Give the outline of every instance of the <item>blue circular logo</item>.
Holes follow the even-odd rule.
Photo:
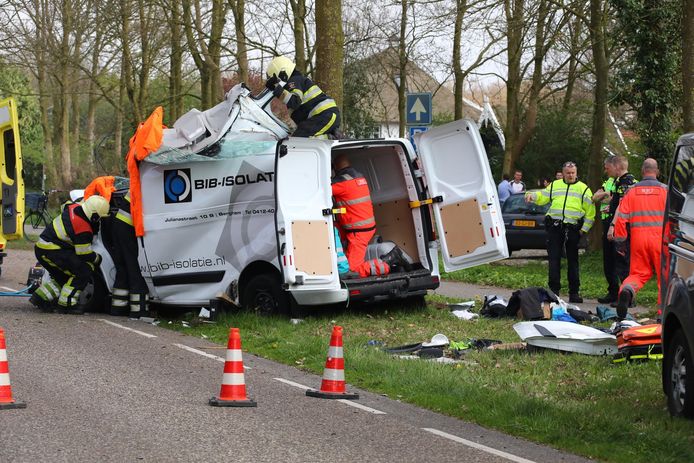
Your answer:
[[[165,201],[166,203],[189,202],[192,198],[192,193],[190,175],[190,169],[178,169],[176,170],[168,170],[164,172],[164,185]]]

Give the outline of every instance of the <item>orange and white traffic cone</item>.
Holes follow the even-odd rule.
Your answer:
[[[343,340],[342,327],[334,325],[332,334],[320,390],[309,389],[305,391],[307,396],[332,399],[359,399],[358,393],[347,393],[345,389],[343,346]]]
[[[4,409],[27,408],[25,403],[13,400],[10,382],[8,360],[6,350],[6,344],[4,330],[0,327],[0,410]]]
[[[242,357],[240,333],[239,328],[231,328],[230,330],[225,362],[222,382],[219,397],[214,397],[209,400],[209,404],[213,406],[228,407],[254,407],[258,404],[247,397],[244,375],[244,367]]]

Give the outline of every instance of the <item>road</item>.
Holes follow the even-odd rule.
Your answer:
[[[27,409],[0,411],[0,460],[4,462],[69,461],[294,461],[415,462],[419,461],[474,462],[582,462],[587,460],[348,386],[349,390],[361,394],[357,402],[325,400],[306,397],[303,388],[319,386],[321,377],[244,353],[248,394],[258,402],[257,408],[213,408],[206,401],[219,392],[225,350],[212,343],[137,321],[95,314],[80,316],[43,314],[33,309],[25,298],[1,297],[0,302],[0,325],[5,329],[14,397],[27,403]],[[28,267],[10,257],[5,263],[0,285],[17,288]]]

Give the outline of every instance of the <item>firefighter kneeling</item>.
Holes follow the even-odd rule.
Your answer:
[[[66,204],[61,212],[41,234],[35,248],[35,256],[48,272],[51,279],[40,286],[30,298],[30,302],[43,311],[50,312],[55,308],[54,303],[57,298],[59,312],[81,314],[85,311],[78,303],[82,291],[88,283],[92,274],[98,267],[102,257],[91,249],[92,237],[98,232],[100,219],[109,215],[109,202],[101,196],[92,196],[81,203]]]

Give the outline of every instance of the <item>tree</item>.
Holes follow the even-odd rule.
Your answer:
[[[316,70],[314,77],[324,92],[336,100],[338,107],[342,107],[343,99],[344,46],[344,35],[342,25],[342,13],[341,0],[316,0],[315,8],[316,28]]]
[[[682,100],[683,120],[683,127],[684,131],[689,132],[694,131],[694,0],[684,0],[683,4],[682,27],[682,82],[683,96]]]

